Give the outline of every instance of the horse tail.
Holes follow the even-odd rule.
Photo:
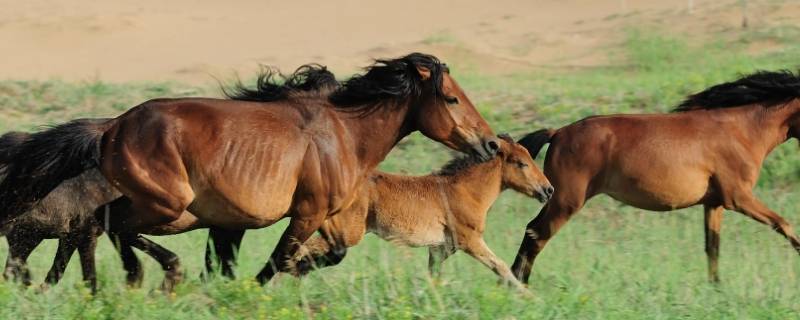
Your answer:
[[[27,139],[28,135],[27,133],[14,131],[3,134],[0,138],[0,166],[3,166],[10,161],[11,158],[14,153],[14,149]]]
[[[536,159],[537,155],[545,144],[549,143],[557,131],[553,129],[541,129],[534,132],[528,134],[521,138],[517,143],[521,145],[527,149],[532,158]]]
[[[10,220],[27,211],[37,202],[58,186],[63,181],[74,177],[89,169],[98,167],[100,156],[100,142],[104,133],[116,121],[107,119],[79,119],[39,132],[31,134],[13,149],[9,155],[4,169],[6,176],[0,183],[0,225],[4,225]]]

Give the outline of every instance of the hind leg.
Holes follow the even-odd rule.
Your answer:
[[[7,280],[11,279],[22,282],[26,286],[31,286],[31,277],[30,272],[27,266],[27,259],[32,251],[40,244],[43,239],[41,237],[33,236],[30,233],[14,228],[6,236],[9,246],[9,252],[3,277]]]
[[[708,271],[709,281],[713,283],[719,283],[718,270],[718,263],[720,240],[720,232],[724,208],[721,206],[714,206],[704,205],[705,217],[705,249],[708,260]]]
[[[236,260],[242,239],[245,233],[245,230],[228,230],[212,227],[209,230],[209,237],[206,245],[205,262],[206,271],[203,276],[212,276],[215,272],[215,265],[220,266],[222,275],[230,279],[235,279],[234,269],[236,265]]]
[[[57,251],[52,266],[47,275],[44,283],[41,287],[45,290],[48,286],[57,284],[63,276],[66,267],[76,249],[78,241],[76,237],[67,237],[59,239]]]
[[[128,214],[136,215],[137,208],[136,203],[124,197],[114,201],[110,204],[111,210],[114,214],[114,218],[108,223],[111,229],[109,233],[115,235],[119,242],[120,246],[120,253],[123,258],[123,262],[127,261],[133,269],[133,261],[138,261],[131,257],[133,255],[129,253],[125,247],[132,246],[144,252],[154,258],[162,267],[165,272],[165,278],[161,288],[165,291],[170,292],[174,287],[183,277],[178,257],[174,253],[163,247],[139,235],[134,228],[128,228]],[[130,276],[132,271],[126,267]]]
[[[514,275],[523,283],[528,283],[532,267],[537,256],[544,248],[547,243],[570,218],[576,212],[584,205],[586,198],[586,186],[576,187],[573,185],[571,189],[563,183],[555,188],[555,193],[552,199],[543,207],[538,215],[527,225],[523,239],[512,267]]]
[[[123,265],[123,269],[127,272],[126,279],[127,285],[133,288],[137,288],[141,286],[143,279],[143,269],[139,260],[132,248],[131,244],[127,241],[123,241],[119,234],[112,232],[108,232],[109,239],[116,250],[117,250]]]

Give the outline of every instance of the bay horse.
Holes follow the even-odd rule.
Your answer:
[[[690,96],[669,114],[595,116],[587,118],[556,130],[542,130],[529,134],[520,141],[535,158],[545,143],[550,143],[543,170],[556,189],[554,196],[528,225],[512,269],[518,279],[527,284],[534,260],[557,231],[594,195],[605,194],[621,202],[644,210],[667,211],[703,204],[705,215],[705,248],[708,260],[708,277],[711,282],[718,282],[719,236],[723,210],[734,210],[770,227],[788,239],[794,249],[800,253],[800,241],[787,221],[763,204],[753,193],[764,159],[775,147],[791,138],[800,138],[800,77],[788,71],[769,72],[760,71],[731,82],[719,84]]]
[[[9,245],[9,252],[3,276],[7,279],[18,280],[28,287],[31,283],[31,276],[27,266],[27,258],[44,239],[58,239],[58,245],[52,266],[46,277],[43,288],[59,282],[73,253],[77,250],[80,257],[83,279],[94,293],[97,289],[95,262],[95,250],[98,238],[104,231],[103,223],[106,215],[111,213],[105,205],[122,196],[97,169],[86,171],[75,177],[64,181],[26,212],[7,223],[0,231],[6,238]],[[129,286],[140,286],[142,279],[142,269],[131,248],[132,243],[122,242],[112,232],[109,237],[122,258],[123,266],[128,273],[127,278]],[[5,166],[13,155],[16,148],[31,135],[21,132],[9,132],[0,137],[0,179],[2,179]],[[147,249],[147,253],[158,252],[158,245],[141,236],[136,244]],[[87,129],[93,125],[102,125],[108,119],[86,119],[82,121]],[[153,255],[163,267],[168,266],[164,260],[170,260],[169,256]]]
[[[317,235],[309,239],[295,258],[296,268],[291,272],[295,275],[307,274],[313,267],[321,268],[338,264],[344,259],[348,248],[358,244],[366,232],[371,232],[388,241],[408,246],[429,248],[429,272],[437,275],[442,262],[458,250],[462,250],[495,272],[503,281],[521,288],[521,283],[514,278],[508,266],[493,253],[483,240],[486,217],[491,206],[503,190],[509,188],[543,202],[547,201],[553,193],[553,188],[525,149],[506,135],[500,135],[502,140],[497,158],[485,163],[473,156],[455,158],[434,174],[418,177],[398,175],[377,171],[362,186],[357,199],[352,206],[327,219]],[[217,230],[211,229],[208,242],[216,248],[222,275],[233,278],[233,266],[244,231]],[[206,251],[207,272],[214,272],[210,260],[211,251]]]
[[[320,234],[308,240],[297,259],[296,274],[305,274],[315,267],[324,267],[338,264],[345,256],[347,248],[355,246],[363,237],[366,232],[371,232],[388,241],[412,247],[429,247],[429,269],[432,275],[438,275],[443,261],[458,250],[462,250],[497,274],[502,281],[521,289],[525,288],[513,275],[507,265],[492,252],[483,239],[486,219],[489,209],[502,191],[509,188],[545,203],[553,193],[553,188],[525,149],[506,136],[501,136],[503,140],[496,159],[483,162],[473,156],[462,157],[452,160],[439,171],[430,175],[414,177],[398,175],[376,171],[362,187],[357,200],[351,207],[327,219],[320,230]]]
[[[2,223],[20,214],[62,181],[91,168],[99,168],[107,179],[130,200],[129,210],[110,223],[111,228],[129,236],[145,233],[154,228],[176,233],[208,226],[237,229],[266,227],[285,217],[292,219],[257,279],[263,285],[278,272],[287,270],[289,259],[327,217],[349,206],[353,201],[360,185],[401,138],[416,131],[455,150],[475,154],[486,161],[494,156],[499,147],[497,138],[454,79],[450,77],[447,67],[434,56],[413,53],[397,59],[379,60],[363,73],[343,82],[329,94],[310,94],[267,82],[255,90],[237,90],[229,99],[187,98],[150,100],[109,121],[103,133],[87,132],[70,122],[33,135],[21,145],[20,150],[7,168],[7,175],[0,185],[0,207],[9,208],[0,217]],[[56,151],[42,151],[37,144],[57,137],[63,142]],[[173,284],[180,279],[166,279]]]

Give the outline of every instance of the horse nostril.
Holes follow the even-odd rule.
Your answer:
[[[554,188],[552,186],[548,186],[545,190],[545,192],[548,196],[552,196],[554,192]]]
[[[492,140],[487,142],[487,146],[488,150],[493,151],[493,152],[498,150],[499,148],[499,146],[497,142]]]

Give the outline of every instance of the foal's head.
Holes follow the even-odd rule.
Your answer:
[[[368,113],[387,105],[408,106],[410,112],[407,118],[409,130],[418,130],[424,135],[453,149],[475,155],[485,161],[497,154],[499,146],[498,139],[458,84],[450,75],[448,67],[433,56],[419,53],[413,53],[400,58],[388,60],[379,60],[367,69],[365,74],[355,76],[342,84],[340,88],[329,97],[335,105],[354,107],[350,109]]]
[[[508,135],[500,135],[501,139],[500,147],[498,155],[502,162],[502,182],[504,186],[534,198],[544,203],[549,200],[555,190],[543,173],[537,166],[528,152],[522,145],[516,143]]]

